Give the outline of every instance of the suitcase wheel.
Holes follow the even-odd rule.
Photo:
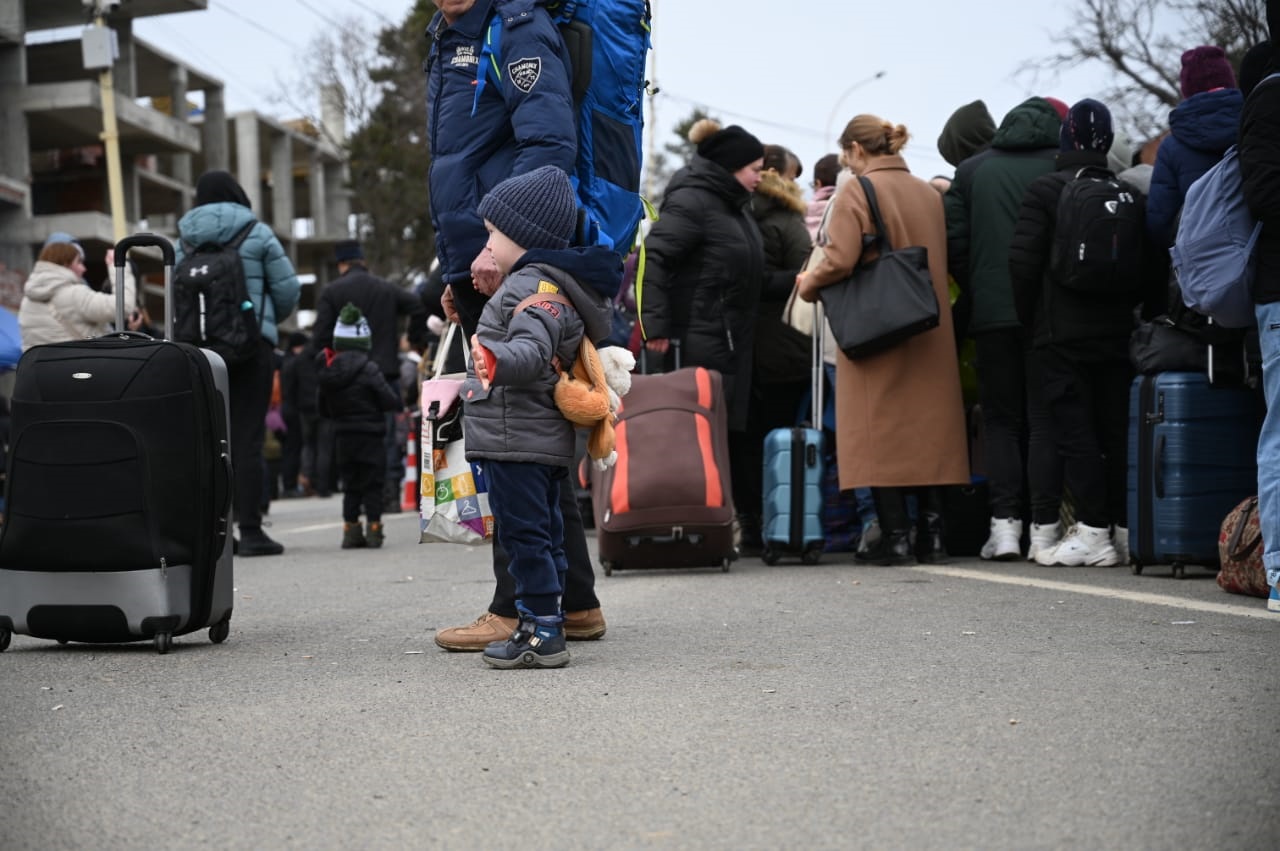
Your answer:
[[[606,577],[607,576],[611,576],[614,570],[617,566],[612,560],[601,560],[601,566]]]
[[[1140,561],[1135,558],[1132,562],[1131,567],[1131,571],[1133,575],[1141,575],[1143,571],[1143,565]]]
[[[732,559],[730,557],[726,557],[722,560],[721,567],[722,572],[729,572]]]
[[[229,635],[229,622],[230,618],[228,617],[209,628],[208,636],[210,641],[214,644],[220,644],[224,642]]]
[[[1172,574],[1174,578],[1181,579],[1186,578],[1185,567],[1183,564],[1175,562],[1172,566]]]
[[[159,654],[164,655],[172,649],[173,643],[172,634],[167,632],[160,632],[155,635],[154,640],[154,644],[156,649]]]
[[[0,629],[0,652],[2,652],[9,647],[11,639],[11,631],[8,629]]]
[[[776,564],[779,560],[781,554],[770,544],[766,544],[760,557],[765,564],[771,566]],[[722,565],[722,569],[728,571],[728,566],[727,561]]]
[[[806,565],[815,565],[819,563],[823,552],[823,545],[820,543],[815,546],[811,546],[803,551],[801,557],[802,563]]]

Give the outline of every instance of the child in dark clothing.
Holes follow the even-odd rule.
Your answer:
[[[319,415],[333,421],[338,462],[343,485],[343,509],[344,533],[341,548],[381,547],[385,538],[381,518],[383,501],[385,412],[400,410],[400,394],[388,384],[377,364],[370,359],[371,334],[369,324],[355,305],[348,302],[341,311],[334,330],[332,348],[327,347],[316,355]],[[368,523],[367,538],[360,521],[362,503]]]
[[[486,248],[506,278],[485,306],[471,343],[473,362],[463,389],[468,460],[483,462],[498,541],[510,557],[509,570],[516,582],[517,627],[508,640],[489,644],[482,656],[486,663],[497,668],[555,668],[569,663],[562,623],[561,598],[567,566],[559,494],[575,452],[574,428],[557,407],[553,392],[561,370],[571,370],[584,335],[593,342],[606,338],[612,328],[610,299],[586,285],[617,288],[623,266],[619,254],[598,246],[568,248],[577,220],[575,193],[565,172],[553,166],[545,166],[499,183],[482,201],[478,209],[490,234]]]

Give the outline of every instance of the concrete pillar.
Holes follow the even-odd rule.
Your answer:
[[[229,139],[223,89],[219,87],[204,90],[204,118],[202,126],[202,145],[206,170],[230,170]]]
[[[189,121],[187,111],[188,79],[187,68],[175,65],[170,71],[170,88],[171,116],[178,120],[185,122]],[[172,177],[189,188],[182,190],[179,209],[184,211],[190,209],[194,195],[189,187],[193,183],[192,168],[192,158],[190,154],[180,153],[172,156]]]
[[[292,245],[292,223],[295,213],[293,182],[292,137],[285,132],[273,137],[271,149],[272,157],[271,167],[272,189],[272,224],[276,231],[288,238],[288,244]]]
[[[237,114],[234,119],[237,150],[237,161],[235,165],[234,175],[245,191],[256,214],[262,215],[261,181],[262,170],[259,143],[259,129],[256,114],[251,112]]]
[[[339,239],[347,238],[349,234],[348,218],[350,211],[349,191],[345,163],[326,163],[324,170],[324,178],[325,191],[328,198],[328,223],[326,231],[333,234]]]
[[[317,149],[312,147],[307,177],[312,225],[311,237],[318,239],[330,238],[332,234],[328,229],[328,197],[326,193],[325,179],[323,158]]]
[[[5,4],[3,25],[7,31],[19,36],[18,44],[0,44],[0,176],[18,187],[29,184],[31,171],[27,120],[18,100],[27,83],[25,48],[19,35],[26,30],[23,3]],[[22,284],[35,259],[31,246],[17,236],[31,220],[31,198],[28,190],[21,204],[0,203],[0,303],[15,311],[21,299]]]
[[[136,95],[137,87],[136,50],[132,30],[132,19],[122,18],[109,21],[108,26],[116,31],[119,50],[119,55],[112,69],[114,88],[119,95],[132,99]]]

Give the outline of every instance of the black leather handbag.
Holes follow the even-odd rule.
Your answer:
[[[864,250],[878,246],[880,256],[869,262],[859,262],[847,279],[820,289],[819,293],[833,336],[845,355],[851,359],[865,358],[879,353],[909,338],[939,325],[939,307],[929,270],[927,247],[913,246],[894,250],[888,237],[872,184],[867,178],[859,176],[876,229],[875,235],[864,235]]]

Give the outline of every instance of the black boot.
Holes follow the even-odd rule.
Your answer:
[[[908,565],[916,563],[912,551],[909,516],[906,510],[905,495],[902,489],[877,487],[873,490],[881,531],[880,541],[866,552],[859,551],[854,558],[861,563],[888,566]]]
[[[886,566],[915,565],[916,560],[911,551],[910,529],[902,529],[883,532],[879,542],[865,553],[861,552],[856,553],[855,558],[860,563]]]
[[[946,564],[949,560],[949,556],[945,548],[943,533],[943,524],[941,515],[935,512],[921,512],[921,520],[917,529],[916,555],[919,562],[929,564]]]
[[[949,559],[944,540],[944,520],[942,510],[942,492],[940,488],[921,488],[919,495],[919,513],[917,525],[916,556],[921,563],[940,564],[947,563]]]

